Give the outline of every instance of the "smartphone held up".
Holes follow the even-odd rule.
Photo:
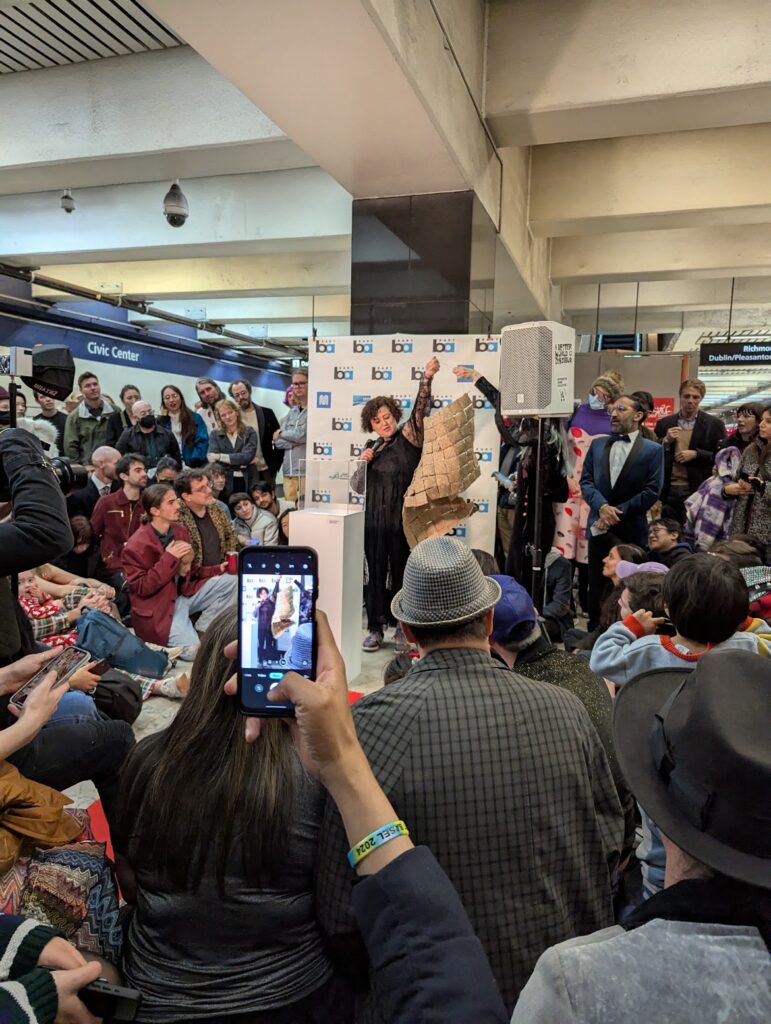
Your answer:
[[[91,657],[88,652],[76,647],[66,647],[60,654],[53,658],[10,698],[10,703],[19,713],[32,692],[53,672],[56,676],[53,688],[58,688],[66,683],[76,671],[91,661]]]
[[[238,707],[243,714],[258,717],[294,717],[294,707],[291,702],[275,703],[268,700],[268,693],[277,686],[288,671],[294,671],[308,678],[316,678],[316,640],[315,609],[318,590],[318,559],[314,549],[302,547],[247,547],[239,555],[238,609]]]

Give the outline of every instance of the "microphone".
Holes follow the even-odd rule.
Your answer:
[[[382,446],[386,443],[386,439],[382,437],[379,437],[373,442],[368,441],[365,447],[373,452],[373,456],[377,453]]]

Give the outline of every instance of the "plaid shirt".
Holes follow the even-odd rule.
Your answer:
[[[32,627],[34,639],[48,646],[73,646],[77,639],[77,631],[67,619],[66,612],[76,607],[89,589],[87,584],[78,584],[73,591],[67,594],[60,601],[50,597],[41,604],[35,601],[19,597],[19,603],[27,616]]]
[[[542,951],[555,943],[611,925],[611,876],[623,841],[624,821],[605,753],[583,705],[567,691],[517,675],[478,649],[451,649],[434,651],[417,661],[403,680],[360,700],[353,709],[358,735],[378,780],[409,829],[414,843],[428,845],[451,879],[486,950],[506,1005],[511,1009]],[[347,844],[339,813],[328,800],[321,842],[318,873],[317,906],[321,928],[333,939],[356,932],[351,907],[352,874],[345,859]],[[359,1020],[378,1020],[373,998]]]

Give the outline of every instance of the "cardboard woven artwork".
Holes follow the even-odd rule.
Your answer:
[[[422,456],[404,500],[403,525],[406,538],[411,548],[425,538],[447,534],[476,511],[476,504],[458,496],[481,476],[474,449],[474,410],[470,397],[466,393],[425,420]]]

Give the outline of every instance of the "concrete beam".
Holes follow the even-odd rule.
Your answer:
[[[730,278],[707,279],[633,282],[602,284],[599,293],[600,314],[633,310],[636,304],[641,312],[682,312],[704,310],[727,310],[731,304],[732,282]],[[735,278],[733,289],[733,306],[735,310],[755,308],[766,305],[771,306],[771,277]],[[598,286],[594,284],[567,285],[562,290],[563,307],[568,314],[594,313],[598,303]]]
[[[771,181],[766,170],[771,164],[771,124],[682,132],[534,147],[532,153],[532,182],[530,204],[530,228],[536,236],[565,236],[679,227],[771,222]]]
[[[0,158],[1,167],[114,156],[165,149],[180,149],[190,145],[190,124],[194,123],[198,146],[231,144],[283,137],[282,131],[190,47],[178,47],[33,71],[0,77],[0,130],[5,140]],[[228,109],[228,118],[222,118],[222,109]]]
[[[771,270],[771,224],[702,228],[681,228],[657,231],[559,238],[552,240],[552,279],[562,285],[575,283],[752,276],[767,276]]]
[[[313,321],[298,323],[245,326],[231,325],[225,325],[240,333],[252,336],[256,344],[261,341],[278,342],[299,341],[313,337]],[[326,336],[342,336],[350,334],[350,322],[348,318],[342,321],[332,321],[325,324],[323,330],[319,332]],[[206,341],[220,336],[206,331],[198,331],[199,340]]]
[[[771,6],[764,0],[735,0],[728,12],[723,0],[649,0],[642,4],[629,0],[515,0],[491,0],[489,17],[486,102],[486,116],[499,145],[529,145],[766,122],[771,104],[771,53],[766,42],[771,32]]]
[[[333,4],[320,4],[313,0],[286,0],[281,4],[256,4],[249,0],[231,0],[226,21],[217,6],[203,0],[153,0],[153,10],[231,81],[356,198],[420,193],[474,188],[493,220],[497,224],[500,167],[435,7],[420,0],[338,0]],[[457,18],[471,26],[464,36],[482,43],[484,10],[478,1],[452,6],[456,20],[452,30],[458,39]],[[297,67],[308,69],[314,87],[308,88],[308,76],[297,73]],[[253,40],[260,39],[260,59],[255,61]]]
[[[59,209],[59,194],[43,193],[0,198],[0,256],[26,264],[125,259],[140,254],[145,258],[168,256],[192,257],[206,252],[224,255],[295,248],[315,250],[328,246],[337,250],[350,245],[351,201],[346,192],[318,167],[287,171],[197,179],[181,182],[190,205],[190,218],[182,228],[171,228],[162,214],[163,198],[169,186],[169,181],[82,190],[75,193],[76,211],[68,216]]]
[[[214,298],[203,296],[194,300],[165,300],[162,307],[166,311],[178,315],[214,323],[231,325],[234,330],[240,330],[239,324],[291,324],[307,322],[322,323],[346,320],[350,319],[350,294],[339,295],[273,296],[246,298]],[[148,323],[152,318],[146,315],[129,311],[128,320],[133,323]]]
[[[161,305],[164,299],[188,299],[253,296],[339,294],[350,290],[350,250],[309,253],[272,253],[253,256],[220,257],[45,266],[40,268],[41,274],[98,291],[150,299]],[[33,286],[33,297],[62,297],[65,293]]]

